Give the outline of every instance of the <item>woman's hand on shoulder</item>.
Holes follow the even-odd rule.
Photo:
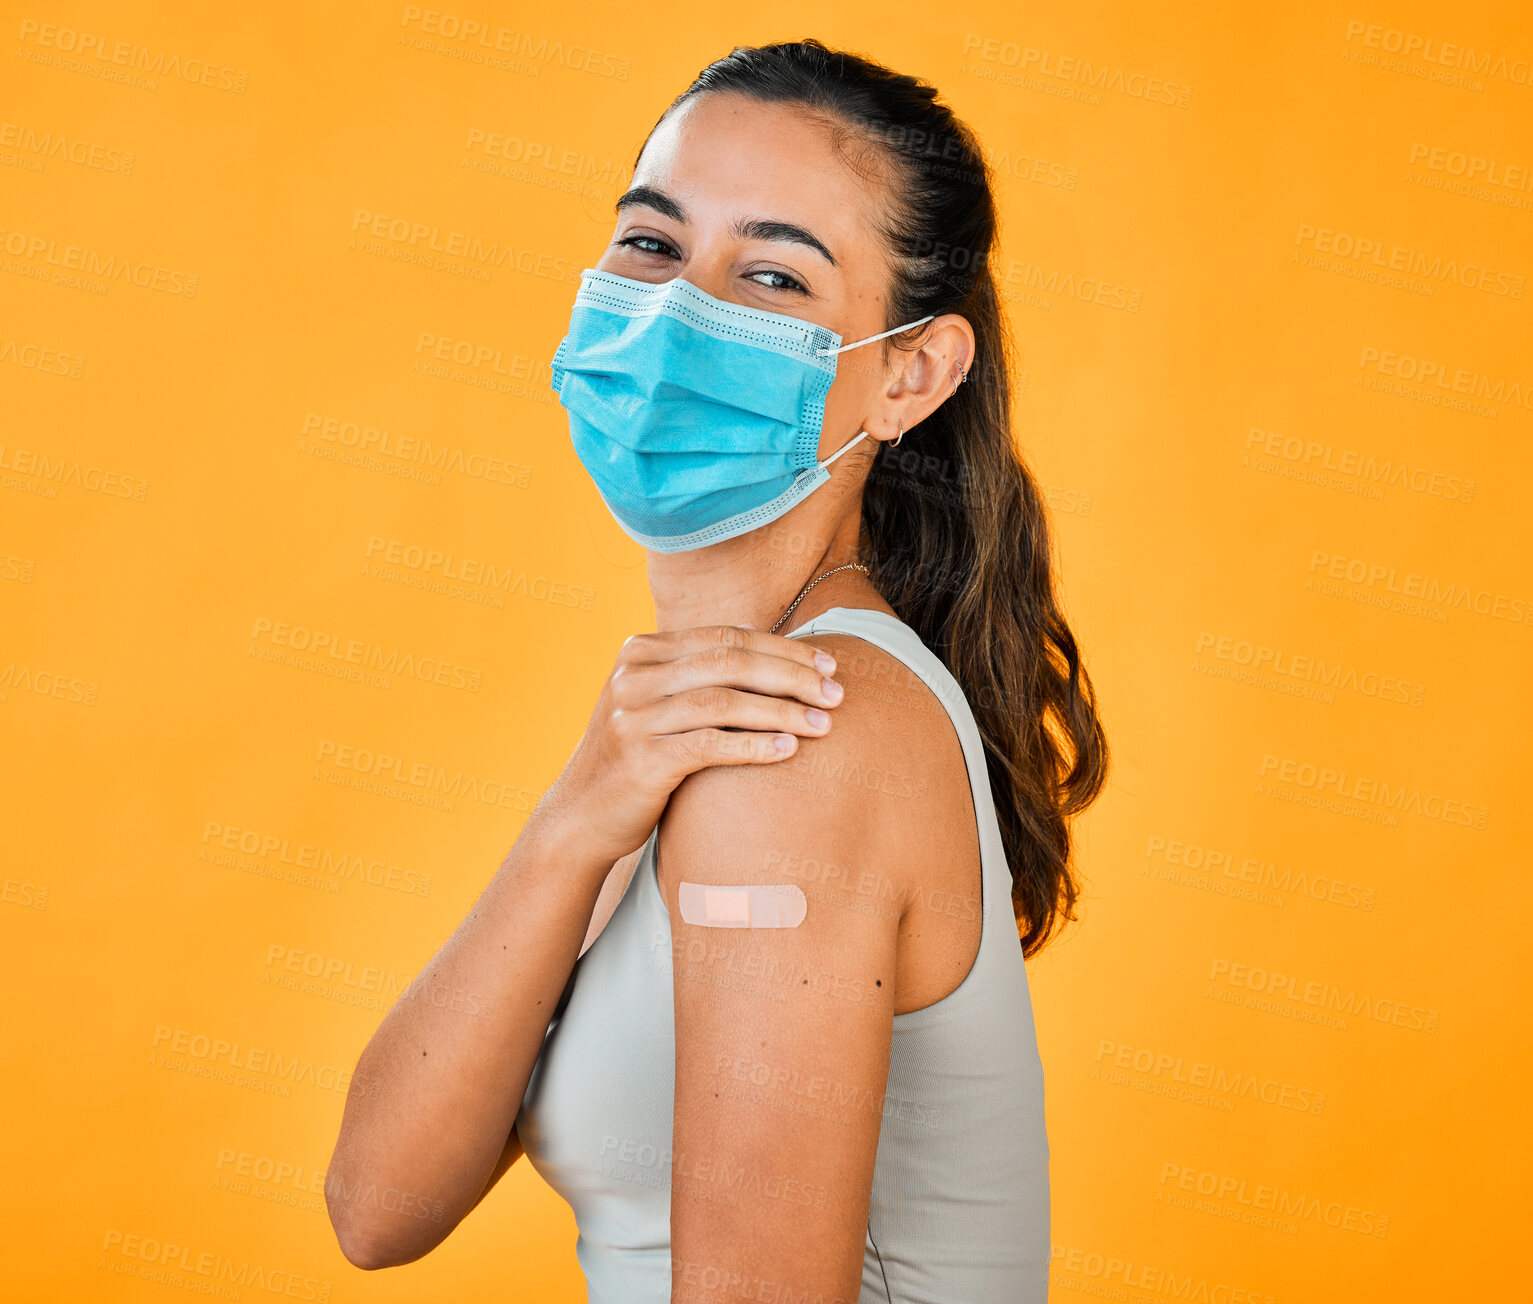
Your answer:
[[[773,766],[794,755],[798,738],[826,735],[842,690],[831,678],[837,667],[807,639],[794,639],[740,626],[717,625],[631,636],[623,643],[584,733],[565,768],[539,807],[539,818],[557,820],[594,863],[610,865],[645,842],[675,789],[690,775],[708,767]]]

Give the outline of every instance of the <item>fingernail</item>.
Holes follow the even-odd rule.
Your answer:
[[[816,666],[826,675],[834,674],[836,662],[833,656],[823,651],[817,651],[814,658]]]
[[[843,694],[843,690],[841,685],[832,679],[827,678],[822,680],[822,687],[825,694],[833,700],[839,700]]]
[[[794,747],[794,741],[791,736],[779,734],[774,738],[774,746],[780,752],[788,752]]]
[[[827,727],[829,723],[829,715],[824,711],[817,708],[808,708],[806,712],[806,719],[811,726],[817,728]]]

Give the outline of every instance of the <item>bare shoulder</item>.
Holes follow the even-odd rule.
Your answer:
[[[679,879],[725,883],[797,883],[809,898],[869,915],[903,917],[908,905],[963,870],[951,850],[974,841],[974,813],[963,749],[944,705],[924,680],[895,656],[854,634],[814,634],[812,642],[837,658],[835,677],[846,691],[826,736],[800,739],[794,756],[773,764],[715,767],[692,774],[676,789],[661,821],[659,879],[667,905],[674,913]]]
[[[836,676],[847,692],[834,714],[832,736],[839,729],[847,761],[861,761],[866,772],[858,782],[876,788],[880,795],[904,798],[910,805],[910,815],[920,823],[931,817],[926,798],[941,791],[944,779],[964,778],[962,749],[946,709],[932,688],[902,660],[875,644],[849,633],[815,634],[814,644],[830,652],[837,660]]]

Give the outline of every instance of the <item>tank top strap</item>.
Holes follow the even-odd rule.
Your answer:
[[[963,690],[939,657],[928,648],[913,628],[894,615],[874,609],[834,607],[816,616],[787,635],[795,638],[817,633],[846,633],[873,643],[900,661],[926,684],[946,710],[962,742],[966,758],[972,760],[971,749],[977,749],[983,762],[983,748],[979,732]],[[987,778],[983,787],[988,794],[988,770],[982,769]]]
[[[807,634],[849,634],[877,645],[901,662],[922,680],[952,716],[955,706],[961,703],[964,713],[969,717],[969,706],[958,683],[934,651],[921,642],[921,636],[897,617],[870,607],[830,607],[787,635],[791,639],[800,639]]]

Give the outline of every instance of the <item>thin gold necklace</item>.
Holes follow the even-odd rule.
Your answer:
[[[857,569],[866,574],[870,574],[870,568],[859,562],[852,562],[829,570],[814,579],[803,588],[784,613],[772,627],[769,632],[775,633],[780,626],[785,622],[802,599],[811,589],[823,579],[840,571],[848,569]]]

